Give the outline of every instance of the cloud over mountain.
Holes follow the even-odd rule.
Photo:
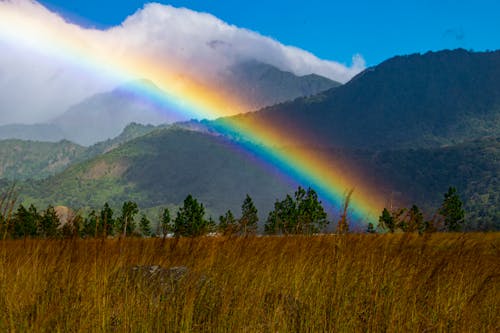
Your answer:
[[[222,73],[235,64],[249,60],[256,60],[299,75],[315,73],[344,83],[364,68],[365,64],[361,56],[355,55],[350,66],[318,58],[309,52],[292,46],[286,46],[271,38],[263,36],[255,32],[228,24],[210,14],[197,12],[188,9],[156,4],[149,4],[124,20],[121,25],[106,30],[88,29],[68,22],[36,2],[25,0],[0,1],[0,100],[0,124],[12,122],[37,122],[49,120],[89,95],[106,90],[123,83],[124,79],[138,79],[99,71],[89,71],[89,64],[82,58],[71,56],[71,50],[62,50],[52,45],[46,45],[29,36],[30,31],[25,32],[22,23],[29,20],[70,38],[89,52],[95,52],[110,62],[129,54],[139,54],[152,63],[163,63],[187,76],[206,83],[215,82]],[[27,35],[26,39],[19,37],[23,32]]]

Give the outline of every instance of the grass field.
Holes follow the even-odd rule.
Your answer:
[[[58,332],[306,332],[493,332],[500,330],[500,234],[496,233],[478,234],[370,235],[225,238],[208,237],[193,239],[59,240],[0,241],[0,331],[19,332],[33,331]],[[144,267],[157,264],[163,268]]]

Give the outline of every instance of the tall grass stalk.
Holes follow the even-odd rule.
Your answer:
[[[450,332],[494,332],[499,330],[500,268],[500,234],[438,234],[418,235],[368,235],[216,238],[206,237],[193,239],[39,240],[0,241],[0,331],[21,332],[37,331],[50,332],[287,332]],[[174,279],[161,282],[143,274],[131,274],[133,267],[157,265],[166,268],[184,266],[188,272]]]

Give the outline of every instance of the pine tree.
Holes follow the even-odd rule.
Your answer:
[[[139,224],[139,226],[141,233],[143,236],[148,237],[152,235],[151,223],[147,217],[143,214],[141,217]]]
[[[239,230],[241,234],[245,235],[254,234],[257,232],[258,224],[258,212],[250,196],[247,194],[245,199],[242,205],[242,215],[239,221]]]
[[[100,218],[99,220],[100,224],[98,230],[99,228],[99,233],[103,235],[104,236],[110,235],[110,236],[114,235],[115,225],[115,221],[113,218],[113,211],[110,207],[108,203],[106,201],[103,208],[100,213]]]
[[[296,226],[297,222],[297,209],[295,200],[291,196],[287,194],[284,200],[281,201],[277,200],[274,205],[274,210],[269,213],[268,218],[264,227],[266,234],[275,234],[280,233],[285,234],[289,234],[293,233],[297,230]]]
[[[371,223],[368,223],[366,232],[370,234],[372,234],[376,233],[376,231],[373,223],[369,222]]]
[[[419,208],[415,205],[413,205],[408,212],[407,232],[414,232],[418,231],[419,233],[420,234],[424,232],[425,228],[424,220],[423,215]]]
[[[235,218],[230,209],[224,214],[226,215],[221,215],[219,218],[219,222],[218,229],[220,233],[227,236],[236,234],[238,231],[238,223]]]
[[[21,204],[18,208],[13,217],[13,227],[14,225],[13,236],[16,238],[25,237],[33,237],[37,236],[38,232],[38,225],[40,221],[40,216],[37,211],[35,207],[32,205],[27,209]]]
[[[274,234],[278,233],[287,234],[301,234],[305,233],[310,234],[319,232],[325,228],[328,224],[327,215],[315,191],[310,188],[307,191],[299,186],[293,198],[288,194],[283,201],[275,201],[274,210],[269,213],[267,220],[264,226],[264,230],[266,234]]]
[[[98,220],[97,213],[93,209],[89,214],[84,220],[82,234],[83,237],[97,237],[97,226]]]
[[[455,232],[461,230],[464,222],[465,213],[462,207],[463,205],[461,200],[457,192],[456,188],[450,187],[448,191],[444,196],[444,199],[440,209],[439,208],[439,213],[443,216],[444,220],[444,224],[447,230]]]
[[[208,232],[210,228],[209,222],[204,218],[205,212],[203,205],[200,203],[189,194],[184,201],[183,206],[178,210],[176,219],[174,221],[174,232],[176,236],[182,236],[193,237],[200,236]]]
[[[119,229],[118,232],[121,232],[123,236],[131,235],[135,230],[136,227],[134,219],[136,214],[139,212],[138,207],[136,203],[131,201],[128,201],[123,203],[121,214],[117,221],[117,225]]]
[[[388,208],[384,208],[382,213],[380,217],[379,218],[379,225],[383,230],[387,230],[392,233],[395,231],[396,225],[394,218],[391,213],[386,209]]]
[[[165,238],[167,237],[168,233],[172,232],[174,228],[171,222],[170,212],[168,208],[164,208],[163,212],[162,213],[160,222],[161,230],[162,237]]]
[[[53,206],[49,205],[43,213],[41,217],[39,227],[40,225],[40,234],[44,237],[54,237],[58,236],[59,232],[60,221],[58,216]]]
[[[296,220],[295,233],[300,234],[310,234],[317,233],[324,229],[328,225],[327,216],[321,202],[318,198],[317,194],[314,190],[310,188],[306,191],[299,186],[298,190],[295,192],[296,210],[297,215],[295,219]]]

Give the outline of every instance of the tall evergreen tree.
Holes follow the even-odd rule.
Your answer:
[[[117,221],[117,225],[120,233],[124,236],[131,235],[135,231],[136,225],[134,220],[135,216],[139,211],[136,202],[128,201],[123,203],[121,214]]]
[[[84,237],[97,237],[98,233],[98,219],[99,221],[97,214],[93,209],[84,220],[83,224],[82,235]]]
[[[238,224],[231,210],[229,210],[224,214],[226,215],[221,215],[219,218],[219,222],[218,229],[222,234],[227,236],[230,235],[236,234],[238,231]]]
[[[250,196],[247,194],[245,199],[242,205],[242,215],[239,221],[239,230],[241,234],[245,235],[254,234],[257,232],[258,224],[258,212]]]
[[[40,221],[40,216],[34,206],[30,205],[29,209],[27,209],[21,204],[18,208],[13,217],[13,224],[14,228],[13,233],[13,237],[17,238],[26,237],[33,237],[37,236],[38,232],[38,225]]]
[[[203,205],[190,195],[188,195],[184,201],[183,206],[178,210],[177,215],[174,221],[174,232],[176,236],[181,236],[194,237],[202,235],[209,232],[210,226],[209,222],[204,218],[205,212]]]
[[[174,231],[174,227],[173,227],[170,215],[170,212],[168,208],[164,208],[162,212],[160,222],[161,234],[163,238],[166,238],[168,234],[169,233]]]
[[[40,234],[44,237],[49,237],[49,238],[58,236],[60,221],[58,216],[53,206],[49,205],[43,213],[41,217],[39,226],[40,228]]]
[[[464,222],[465,212],[463,208],[463,204],[457,192],[456,188],[450,187],[448,191],[444,196],[444,199],[439,212],[444,218],[444,224],[447,230],[456,232],[461,230]]]
[[[296,203],[292,197],[288,193],[283,201],[277,200],[274,205],[274,210],[269,213],[268,218],[264,227],[266,234],[278,234],[276,233],[289,234],[294,233],[296,229],[297,211]]]
[[[384,208],[380,217],[379,218],[379,227],[384,230],[387,230],[392,233],[394,232],[396,228],[396,224],[394,220],[394,218],[387,208]]]
[[[294,219],[296,220],[295,233],[304,233],[308,234],[317,233],[324,229],[328,225],[327,215],[315,191],[309,187],[307,191],[301,187],[295,192],[296,210],[297,217]]]
[[[419,232],[419,234],[423,233],[425,231],[425,227],[423,215],[419,208],[414,204],[410,209],[408,212],[407,223],[407,232]]]
[[[139,224],[139,227],[142,235],[146,237],[152,236],[151,235],[152,233],[151,224],[150,220],[143,214],[141,217]]]
[[[325,228],[328,223],[327,219],[327,215],[315,191],[310,188],[307,191],[299,186],[293,198],[288,194],[283,201],[275,201],[274,210],[269,213],[268,218],[264,227],[266,234],[274,234],[278,233],[287,234],[316,233]]]
[[[115,221],[113,218],[113,211],[107,202],[106,202],[100,213],[100,218],[99,222],[100,224],[99,229],[99,233],[103,235],[104,236],[110,235],[114,235],[115,225]]]

